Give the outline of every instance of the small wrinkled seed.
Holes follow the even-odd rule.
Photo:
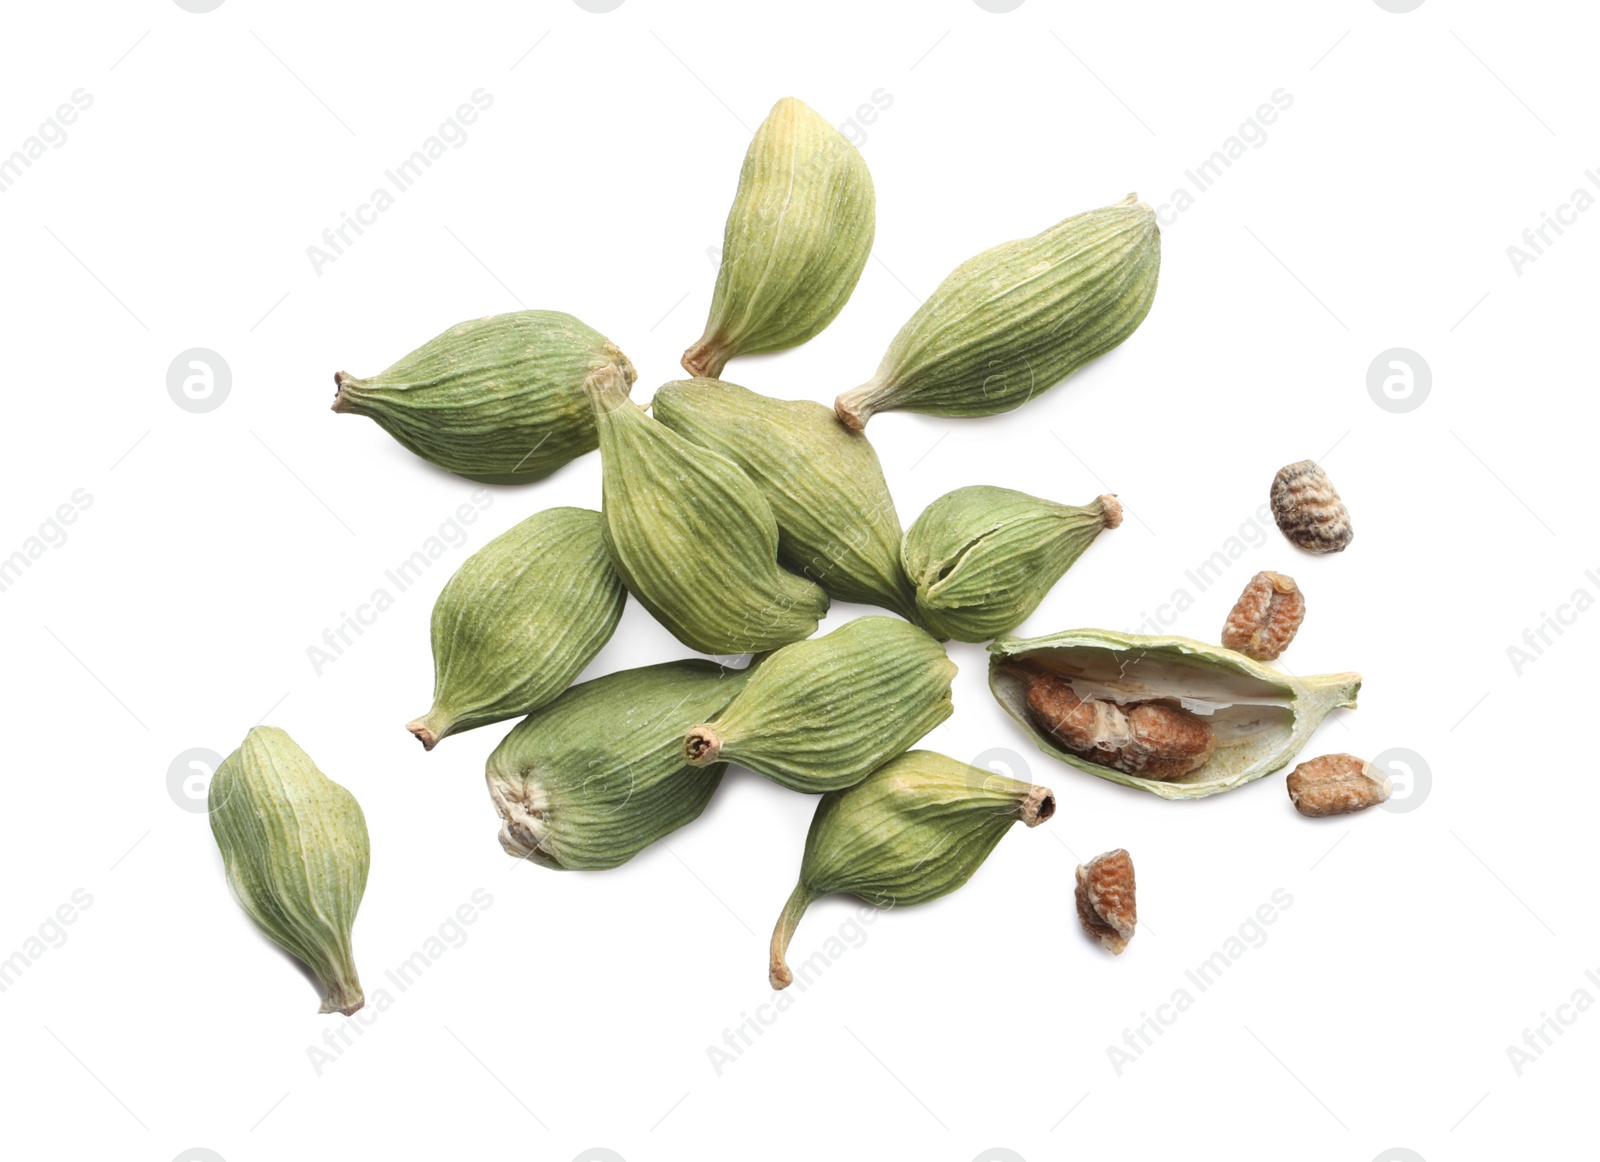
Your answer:
[[[1342,551],[1352,542],[1353,534],[1348,513],[1338,493],[1322,468],[1313,461],[1307,460],[1285,466],[1276,474],[1271,488],[1270,501],[1276,523],[1287,539],[1304,550],[1318,554]]]
[[[1286,785],[1291,801],[1301,814],[1310,817],[1323,817],[1360,811],[1388,800],[1392,792],[1392,780],[1368,762],[1346,752],[1318,757],[1299,764],[1287,778]]]
[[[1269,661],[1278,658],[1293,640],[1305,616],[1304,596],[1293,579],[1278,573],[1263,571],[1254,576],[1229,614],[1221,635],[1221,644],[1258,661]]]
[[[1099,941],[1104,948],[1120,956],[1136,931],[1136,889],[1134,867],[1129,853],[1122,848],[1098,855],[1086,864],[1077,866],[1075,899],[1080,922],[1086,933]]]
[[[1066,679],[1051,673],[1035,673],[1028,676],[1027,706],[1036,723],[1064,748],[1092,762],[1155,779],[1180,777],[1206,764],[1215,749],[1214,731],[1204,720],[1188,711],[1151,702],[1127,705],[1096,698],[1080,698]]]

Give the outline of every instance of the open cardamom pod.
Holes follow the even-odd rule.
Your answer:
[[[369,416],[406,448],[433,464],[466,478],[487,483],[535,482],[598,445],[595,422],[582,386],[587,375],[602,366],[615,367],[630,387],[636,376],[631,362],[613,343],[569,314],[551,311],[522,311],[463,322],[428,342],[376,376],[364,380],[339,371],[333,411]]]
[[[698,817],[721,782],[726,763],[697,768],[684,762],[682,732],[689,726],[719,712],[744,685],[747,675],[698,658],[622,671],[577,685],[515,726],[487,760],[486,776],[490,795],[502,819],[500,841],[507,853],[556,869],[600,869],[618,866],[652,843]]]
[[[530,712],[561,694],[609,640],[620,618],[627,595],[605,548],[601,513],[568,506],[537,513],[496,538],[464,562],[443,589],[433,609],[431,627],[435,680],[432,709],[407,727],[429,750],[449,735]]]
[[[1056,805],[1050,789],[1012,780],[929,751],[916,750],[890,761],[853,787],[822,796],[807,835],[798,883],[775,926],[770,949],[769,980],[774,990],[786,987],[795,977],[786,962],[787,949],[800,920],[813,900],[843,891],[881,907],[904,907],[932,900],[964,885],[1018,818],[1031,827],[1052,817]],[[808,961],[799,967],[803,981],[811,965]]]
[[[908,529],[902,548],[903,567],[915,585],[920,619],[935,633],[961,641],[978,642],[1009,632],[1032,614],[1050,590],[1104,529],[1117,528],[1123,512],[1115,496],[1105,495],[1083,507],[1063,505],[1009,489],[987,486],[971,486],[955,490],[934,501]]]
[[[1147,315],[1156,291],[1160,261],[1159,231],[1153,209],[1132,195],[1112,206],[1073,216],[1035,236],[1001,244],[966,261],[947,276],[896,335],[872,380],[837,397],[837,417],[849,427],[862,428],[877,411],[904,410],[947,416],[987,415],[1013,410],[1128,338]]]
[[[743,164],[737,192],[726,222],[722,257],[706,328],[700,340],[683,354],[682,364],[691,375],[717,377],[729,359],[742,354],[773,352],[801,345],[822,331],[846,304],[868,259],[875,231],[875,191],[865,162],[854,146],[819,114],[794,97],[779,100],[752,139]]]
[[[877,605],[918,621],[914,592],[900,562],[901,527],[877,455],[864,435],[842,427],[828,408],[811,401],[779,401],[730,383],[704,378],[667,383],[655,393],[650,412],[656,419],[684,437],[733,461],[751,478],[771,506],[779,529],[779,560],[785,567],[814,581],[836,600]]]
[[[370,861],[369,839],[362,809],[349,791],[326,777],[287,733],[275,727],[258,726],[216,770],[207,793],[211,824],[235,898],[261,931],[312,970],[324,994],[320,1012],[354,1013],[365,1003],[351,948],[351,929],[365,889]]]
[[[817,585],[782,569],[777,563],[778,529],[772,510],[759,489],[735,462],[692,442],[650,417],[629,399],[621,371],[608,365],[593,373],[585,383],[599,423],[606,536],[613,562],[626,587],[680,642],[704,653],[735,654],[764,651],[810,636],[829,606],[828,596]]]
[[[1085,772],[1170,799],[1198,798],[1235,788],[1287,766],[1332,709],[1354,708],[1362,678],[1354,673],[1300,677],[1274,670],[1236,652],[1183,637],[1138,635],[1084,628],[1031,639],[1005,638],[991,643],[990,686],[1001,706],[1029,733],[1043,752]]]
[[[871,615],[853,620],[826,635],[784,646],[761,660],[745,687],[716,717],[689,730],[683,741],[685,759],[696,766],[729,759],[798,792],[823,792],[851,786],[888,759],[908,748],[952,714],[951,681],[957,669],[941,645],[924,631],[899,619]]]

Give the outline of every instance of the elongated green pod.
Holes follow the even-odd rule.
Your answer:
[[[907,749],[952,714],[951,682],[957,670],[940,644],[926,632],[897,618],[860,617],[821,637],[786,645],[763,659],[745,687],[718,716],[689,730],[683,742],[685,758],[696,766],[729,759],[801,793],[829,791],[853,785],[890,758]]]
[[[1063,505],[1013,490],[988,486],[971,486],[948,493],[929,506],[906,533],[902,549],[903,568],[915,584],[920,618],[935,634],[967,642],[985,641],[1010,631],[1031,615],[1056,583],[1103,530],[1119,526],[1123,512],[1114,495],[1103,496],[1083,507]]]
[[[699,816],[720,783],[727,764],[696,767],[685,763],[680,745],[685,728],[720,711],[745,683],[747,671],[731,671],[705,660],[684,660],[623,671],[579,684],[517,725],[488,758],[486,774],[489,791],[501,819],[500,842],[508,854],[557,869],[603,869],[621,865],[645,847]]]
[[[816,336],[835,318],[850,297],[870,253],[875,231],[875,191],[865,162],[854,146],[819,114],[794,97],[779,100],[751,140],[725,228],[722,257],[706,328],[700,340],[683,354],[682,364],[691,375],[717,377],[728,360],[742,354],[773,352],[797,346]]]
[[[1159,231],[1153,209],[1131,195],[1115,205],[1070,217],[1036,236],[1004,243],[965,261],[940,284],[896,335],[872,380],[838,397],[835,412],[845,425],[861,429],[877,411],[904,410],[947,416],[987,415],[1013,410],[1053,386],[1080,367],[1126,340],[1147,315],[1156,291],[1160,261]]]
[[[583,385],[587,376],[602,366],[615,367],[630,387],[636,376],[631,362],[613,343],[569,314],[543,310],[515,312],[464,322],[446,331],[376,376],[364,380],[338,372],[333,410],[370,417],[411,452],[450,472],[485,483],[522,483],[536,481],[597,446],[597,431]]]
[[[829,606],[826,593],[813,583],[782,569],[777,563],[778,529],[772,510],[758,488],[735,462],[689,441],[647,415],[629,399],[621,372],[606,366],[586,382],[600,428],[606,541],[616,568],[628,590],[681,642],[693,649],[712,654],[760,653],[809,636]]]
[[[427,714],[407,725],[427,750],[451,734],[525,714],[549,702],[567,688],[613,635],[627,596],[604,545],[602,514],[582,508],[554,508],[529,517],[470,557],[444,587],[433,609],[431,631],[435,673],[433,705]]]
[[[769,980],[774,989],[783,989],[795,979],[785,957],[797,925],[812,901],[835,892],[848,892],[882,908],[911,906],[942,896],[964,885],[1018,818],[1031,827],[1052,817],[1056,806],[1051,790],[1006,778],[930,751],[916,749],[888,762],[855,786],[821,797],[808,833],[798,882],[775,926],[770,949]],[[803,981],[813,965],[808,961],[799,966]]]
[[[352,952],[351,929],[364,892],[370,863],[369,839],[362,809],[349,791],[326,777],[283,730],[261,725],[217,768],[208,791],[211,827],[224,863],[226,877],[240,905],[264,934],[308,967],[324,991],[321,1012],[355,1013],[365,1003]]]
[[[655,393],[650,414],[684,437],[731,460],[746,472],[771,506],[779,529],[779,559],[787,568],[814,581],[836,600],[877,605],[918,621],[914,592],[900,562],[901,527],[876,453],[864,435],[842,427],[826,407],[811,401],[779,401],[719,379],[697,379],[667,383]]]
[[[1354,673],[1299,677],[1267,667],[1236,652],[1183,637],[1139,635],[1084,628],[1031,639],[1006,638],[991,643],[990,686],[997,700],[1046,754],[1090,774],[1171,799],[1199,798],[1238,787],[1287,766],[1332,709],[1354,708],[1362,678]],[[1142,736],[1134,714],[1148,715],[1148,729]],[[1081,717],[1050,710],[1051,705],[1081,712]]]

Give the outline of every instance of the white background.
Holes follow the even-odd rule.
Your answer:
[[[1518,1069],[1506,1050],[1580,991],[1600,1000],[1590,829],[1599,797],[1587,732],[1598,615],[1583,612],[1518,668],[1507,650],[1592,580],[1593,270],[1600,214],[1583,215],[1518,274],[1506,248],[1573,196],[1596,156],[1591,13],[1577,5],[1429,1],[1408,15],[1348,2],[1082,5],[1031,0],[1003,15],[966,0],[887,4],[627,3],[602,15],[563,1],[435,5],[225,3],[208,15],[146,1],[11,9],[0,81],[0,154],[18,147],[80,87],[94,103],[0,198],[7,378],[0,557],[20,549],[78,488],[93,502],[1,597],[9,743],[0,853],[0,957],[22,948],[78,889],[93,901],[0,997],[7,1152],[78,1158],[441,1156],[696,1158],[1173,1156],[1498,1159],[1575,1128],[1592,1091],[1600,1013],[1559,1009],[1573,1023]],[[878,190],[876,255],[835,325],[801,350],[733,362],[726,378],[772,394],[826,400],[867,378],[898,325],[960,259],[1133,191],[1160,205],[1278,89],[1293,103],[1189,210],[1164,210],[1162,286],[1133,340],[1017,414],[967,422],[887,413],[870,426],[905,523],[946,489],[984,481],[1075,503],[1115,490],[1132,515],[1098,542],[1019,632],[1134,627],[1183,589],[1194,603],[1170,628],[1212,638],[1250,573],[1274,567],[1300,579],[1311,612],[1286,662],[1298,672],[1362,671],[1361,708],[1326,722],[1306,753],[1416,751],[1433,777],[1416,809],[1307,821],[1290,809],[1281,774],[1207,801],[1175,804],[1093,779],[1042,756],[989,698],[982,647],[955,644],[957,713],[926,744],[968,761],[995,747],[1060,796],[1054,821],[1010,834],[964,891],[883,917],[781,1014],[765,981],[767,935],[794,881],[812,802],[735,770],[703,819],[612,873],[552,873],[506,857],[480,773],[503,725],[452,738],[426,755],[402,727],[429,702],[428,611],[451,569],[492,536],[546,505],[600,503],[595,455],[532,487],[501,487],[461,543],[320,675],[306,651],[447,520],[477,487],[427,467],[366,420],[329,413],[334,370],[371,374],[458,320],[525,307],[569,310],[615,340],[639,366],[641,403],[701,331],[727,208],[751,129],[788,93],[842,125],[880,89],[893,103],[855,131]],[[262,717],[286,729],[365,806],[375,857],[354,940],[368,997],[393,1000],[320,1072],[307,1051],[340,1023],[230,900],[206,820],[169,792],[168,765],[190,747],[227,754]],[[1251,523],[1280,464],[1320,457],[1348,503],[1358,535],[1347,553],[1314,560],[1270,532],[1203,591],[1184,575]],[[468,136],[320,274],[306,250],[479,88],[494,98]],[[1071,911],[1075,862],[1119,845],[1134,853],[1144,926],[1121,959],[1086,940]],[[209,347],[232,367],[232,393],[204,415],[176,407],[165,384],[175,354]],[[1432,366],[1432,395],[1407,415],[1381,409],[1367,391],[1368,364],[1398,345]],[[589,676],[686,654],[634,602]],[[478,890],[493,903],[407,992],[385,980]],[[1293,902],[1203,995],[1186,978],[1281,888]],[[1186,986],[1194,1002],[1120,1075],[1107,1050]],[[850,927],[853,901],[817,904],[795,937],[799,957]],[[708,1050],[748,1017],[771,1023],[720,1072]]]

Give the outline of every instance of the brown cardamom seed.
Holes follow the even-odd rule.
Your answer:
[[[1275,476],[1270,495],[1274,517],[1281,531],[1296,546],[1313,553],[1337,552],[1346,548],[1354,537],[1349,515],[1338,493],[1324,471],[1314,461],[1306,460],[1283,467]]]
[[[1386,801],[1392,793],[1392,781],[1369,762],[1345,753],[1320,756],[1299,764],[1287,779],[1287,789],[1294,806],[1303,816],[1316,817],[1355,812]]]
[[[1270,661],[1280,656],[1292,641],[1305,616],[1305,598],[1292,577],[1264,570],[1254,576],[1229,614],[1221,635],[1221,644],[1257,661]]]
[[[1076,869],[1076,904],[1080,922],[1086,933],[1099,940],[1102,946],[1114,954],[1121,955],[1136,931],[1135,873],[1131,857],[1125,849],[1116,849],[1100,855]]]
[[[1125,705],[1105,699],[1080,697],[1066,678],[1053,673],[1035,672],[1027,674],[1026,707],[1036,726],[1066,750],[1092,762],[1118,770],[1157,779],[1178,778],[1207,763],[1215,748],[1215,735],[1210,725],[1194,713],[1153,701]]]

